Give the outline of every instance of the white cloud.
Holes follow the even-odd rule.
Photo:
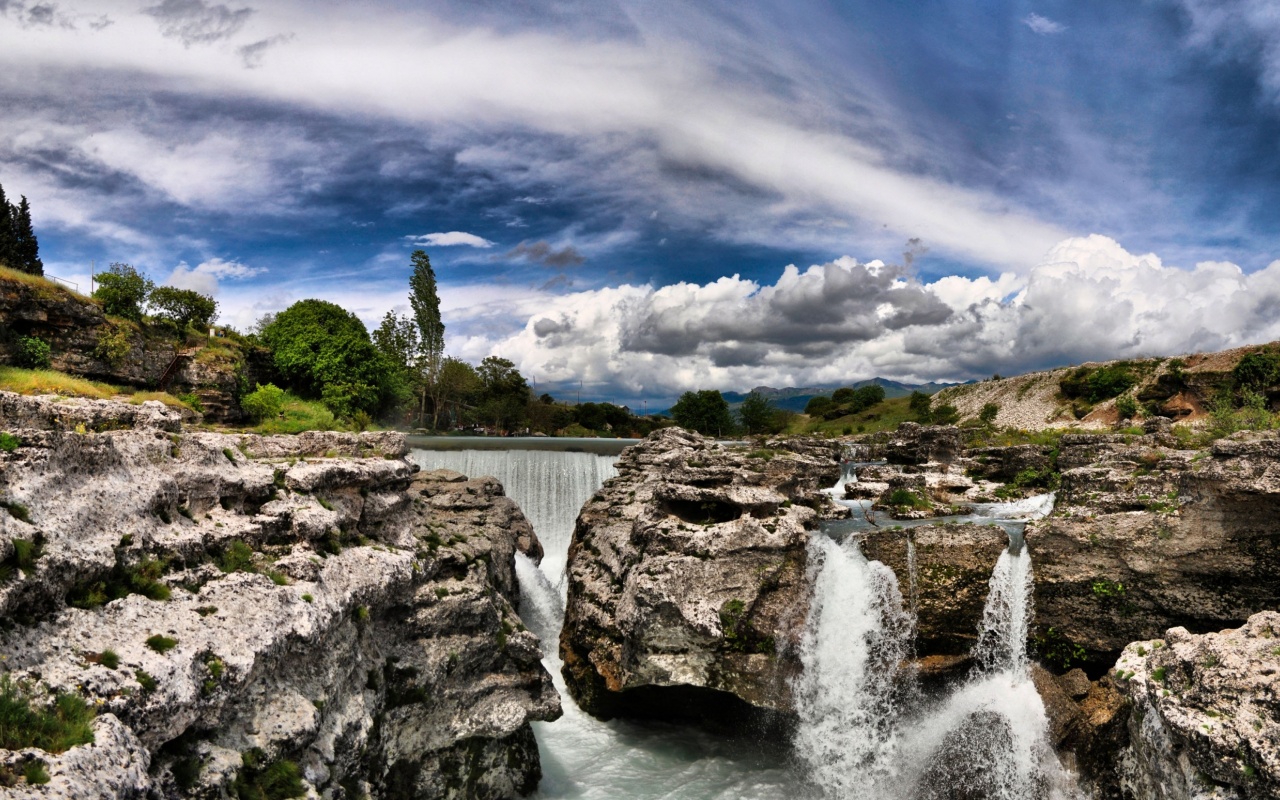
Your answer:
[[[885,118],[831,119],[821,99],[776,96],[714,63],[712,55],[666,30],[629,38],[568,39],[549,33],[502,34],[491,30],[456,30],[424,14],[334,6],[321,16],[306,2],[281,2],[245,18],[243,30],[214,26],[229,38],[207,47],[186,47],[180,39],[164,38],[152,19],[119,2],[117,23],[93,34],[50,27],[29,30],[5,45],[9,59],[33,70],[129,74],[131,86],[290,105],[350,116],[379,116],[438,132],[558,137],[597,158],[552,165],[570,178],[623,188],[633,198],[661,191],[678,196],[685,187],[665,187],[664,171],[672,168],[721,177],[755,197],[753,209],[780,229],[805,218],[833,218],[857,223],[840,237],[883,231],[897,239],[921,236],[936,251],[1016,270],[1069,233],[991,192],[962,186],[929,171],[930,152],[912,152],[910,134],[902,133],[892,145],[868,144],[857,132],[892,122],[892,109],[862,110]],[[307,146],[296,137],[255,137],[247,130],[216,130],[190,141],[158,141],[130,129],[99,133],[92,143],[96,157],[160,190],[179,203],[226,208],[246,202],[281,201],[271,168],[276,162],[256,147]],[[255,69],[244,69],[239,48],[286,30],[297,36]],[[717,210],[703,192],[686,192],[686,201],[702,219],[721,214],[732,237],[733,208]],[[193,0],[173,1],[172,6],[222,8]],[[895,163],[915,163],[919,172],[898,168]],[[946,174],[946,164],[933,164],[936,174]]]
[[[907,380],[964,379],[1098,359],[1180,354],[1280,339],[1280,260],[1251,275],[1232,264],[1205,261],[1189,270],[1165,265],[1155,254],[1134,255],[1109,238],[1097,235],[1064,240],[1027,274],[972,278],[950,276],[926,285],[913,281],[898,267],[875,268],[848,258],[802,270],[789,265],[772,286],[731,276],[705,284],[680,283],[660,287],[627,285],[561,295],[540,295],[508,312],[502,303],[461,304],[446,314],[453,350],[474,359],[494,352],[514,360],[522,371],[544,384],[583,384],[617,396],[670,395],[691,389],[826,384],[876,376]]]
[[[265,268],[251,267],[236,261],[227,261],[220,258],[212,258],[192,268],[184,261],[177,265],[163,283],[176,288],[193,290],[211,296],[218,296],[220,287],[219,279],[242,280],[267,272]]]
[[[427,235],[405,237],[417,245],[427,246],[466,246],[478,248],[490,248],[494,246],[493,242],[473,234],[459,231],[451,231],[426,234]]]
[[[1189,43],[1193,46],[1209,50],[1217,57],[1238,58],[1242,61],[1256,63],[1260,73],[1260,82],[1269,92],[1273,102],[1280,102],[1280,14],[1274,0],[1181,0],[1181,5],[1187,13],[1192,23]]]
[[[1041,35],[1052,35],[1061,33],[1066,30],[1066,26],[1049,18],[1043,16],[1033,12],[1023,19],[1023,23],[1034,32]]]

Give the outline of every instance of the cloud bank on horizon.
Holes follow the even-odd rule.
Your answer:
[[[218,294],[226,321],[242,327],[305,296],[335,300],[374,324],[387,309],[404,306],[411,248],[428,248],[438,271],[451,351],[469,358],[504,354],[547,387],[590,386],[583,396],[658,397],[693,388],[836,382],[868,377],[969,378],[1087,359],[1210,348],[1279,337],[1268,316],[1280,239],[1280,19],[1266,0],[1163,0],[1142,5],[1048,0],[998,10],[952,0],[922,15],[869,0],[786,3],[569,0],[536,10],[516,1],[350,4],[330,0],[224,3],[213,0],[0,0],[0,184],[31,199],[49,271],[87,284],[89,262],[130,261],[171,284]],[[915,260],[898,256],[905,240],[924,242]]]

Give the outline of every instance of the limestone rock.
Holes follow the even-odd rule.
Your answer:
[[[38,790],[40,797],[224,797],[248,753],[266,764],[285,758],[297,764],[311,796],[354,797],[358,786],[372,797],[507,797],[532,789],[541,773],[529,722],[559,717],[560,701],[541,663],[540,641],[518,620],[514,552],[540,548],[526,519],[493,479],[422,473],[404,459],[404,438],[396,434],[319,434],[285,437],[173,432],[127,417],[97,433],[56,422],[71,416],[109,420],[120,404],[60,404],[44,399],[3,397],[0,429],[15,432],[23,445],[0,457],[0,556],[7,576],[0,581],[0,615],[15,624],[0,632],[4,669],[39,690],[77,692],[98,709],[96,742],[44,757],[52,781]],[[30,756],[0,751],[0,764]],[[21,427],[31,420],[56,420],[42,427]]]
[[[583,709],[599,717],[652,712],[706,717],[758,710],[791,711],[790,678],[799,667],[796,650],[808,610],[810,588],[805,577],[807,540],[821,516],[844,512],[817,490],[834,484],[839,478],[838,450],[830,446],[794,445],[754,450],[730,448],[681,429],[665,429],[626,450],[618,463],[618,473],[582,508],[570,546],[568,602],[560,646],[568,688]]]
[[[958,457],[963,446],[963,440],[959,429],[953,426],[924,426],[911,422],[903,422],[884,448],[884,456],[890,464],[924,464],[930,462],[950,463]]]
[[[1125,797],[1182,800],[1206,798],[1272,798],[1280,796],[1280,642],[1280,613],[1269,611],[1254,615],[1240,628],[1195,636],[1182,628],[1171,628],[1162,639],[1129,644],[1116,664],[1115,675],[1120,689],[1135,705],[1129,720],[1129,746],[1123,753],[1121,768]]]

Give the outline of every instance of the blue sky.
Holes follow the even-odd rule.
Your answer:
[[[410,250],[425,247],[439,275],[450,352],[475,361],[491,352],[511,358],[544,389],[629,401],[668,398],[687,388],[835,384],[878,375],[905,380],[964,379],[1095,358],[1184,352],[1280,338],[1280,120],[1280,10],[1265,0],[1105,2],[655,2],[474,0],[430,3],[0,0],[0,185],[30,198],[48,271],[85,283],[91,262],[129,261],[159,280],[216,293],[226,322],[241,328],[306,296],[335,300],[374,325],[386,310],[405,307]]]

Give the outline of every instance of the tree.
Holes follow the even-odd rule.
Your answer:
[[[261,338],[272,351],[276,369],[292,389],[305,396],[322,399],[336,415],[347,415],[359,409],[374,414],[392,398],[393,386],[392,378],[393,368],[371,340],[363,323],[353,314],[332,303],[311,299],[297,302],[276,316],[261,332]]]
[[[915,389],[911,394],[909,400],[909,409],[919,422],[927,423],[931,421],[931,396]]]
[[[0,186],[0,264],[17,270],[19,265],[16,252],[16,237],[14,223],[14,207],[8,202],[2,186]]]
[[[437,393],[437,411],[443,413],[449,417],[455,426],[460,419],[462,410],[467,407],[484,386],[474,366],[455,358],[447,357],[443,360],[435,385]]]
[[[769,399],[754,391],[747,395],[738,411],[738,415],[743,429],[750,435],[780,432],[778,410]]]
[[[32,224],[29,204],[26,197],[22,196],[20,204],[11,211],[13,228],[12,251],[13,267],[33,275],[43,275],[43,265],[39,255],[39,246]]]
[[[710,436],[722,436],[733,433],[735,427],[727,404],[720,392],[713,390],[704,390],[696,392],[684,392],[671,409],[671,414],[677,425]]]
[[[1000,408],[998,404],[991,402],[987,402],[982,408],[979,414],[979,421],[983,424],[989,427],[994,424],[999,414]]]
[[[477,370],[482,387],[476,411],[481,421],[500,429],[510,429],[516,427],[524,419],[531,394],[526,380],[510,360],[496,356],[490,356],[483,359]]]
[[[421,359],[419,366],[422,377],[421,388],[420,421],[425,414],[425,404],[428,391],[436,382],[443,359],[445,327],[441,319],[435,274],[426,251],[416,249],[411,255],[413,270],[410,280],[410,303],[418,330],[418,340]],[[434,404],[433,415],[433,429],[438,423],[439,399],[433,395]]]
[[[418,370],[420,353],[418,331],[414,320],[408,316],[387,312],[380,325],[372,334],[372,341],[392,368],[393,372],[393,404],[398,409],[409,405],[418,392],[421,376]]]
[[[811,398],[805,406],[804,413],[810,416],[821,416],[834,405],[832,398],[826,396],[820,395]]]
[[[117,262],[110,265],[107,270],[97,276],[98,287],[92,296],[102,302],[104,311],[107,315],[119,317],[137,322],[142,319],[142,309],[154,289],[154,283],[131,265]]]
[[[147,301],[155,316],[172,321],[181,329],[194,325],[199,328],[207,328],[217,316],[218,304],[213,298],[195,291],[167,286],[160,286],[152,290]]]

